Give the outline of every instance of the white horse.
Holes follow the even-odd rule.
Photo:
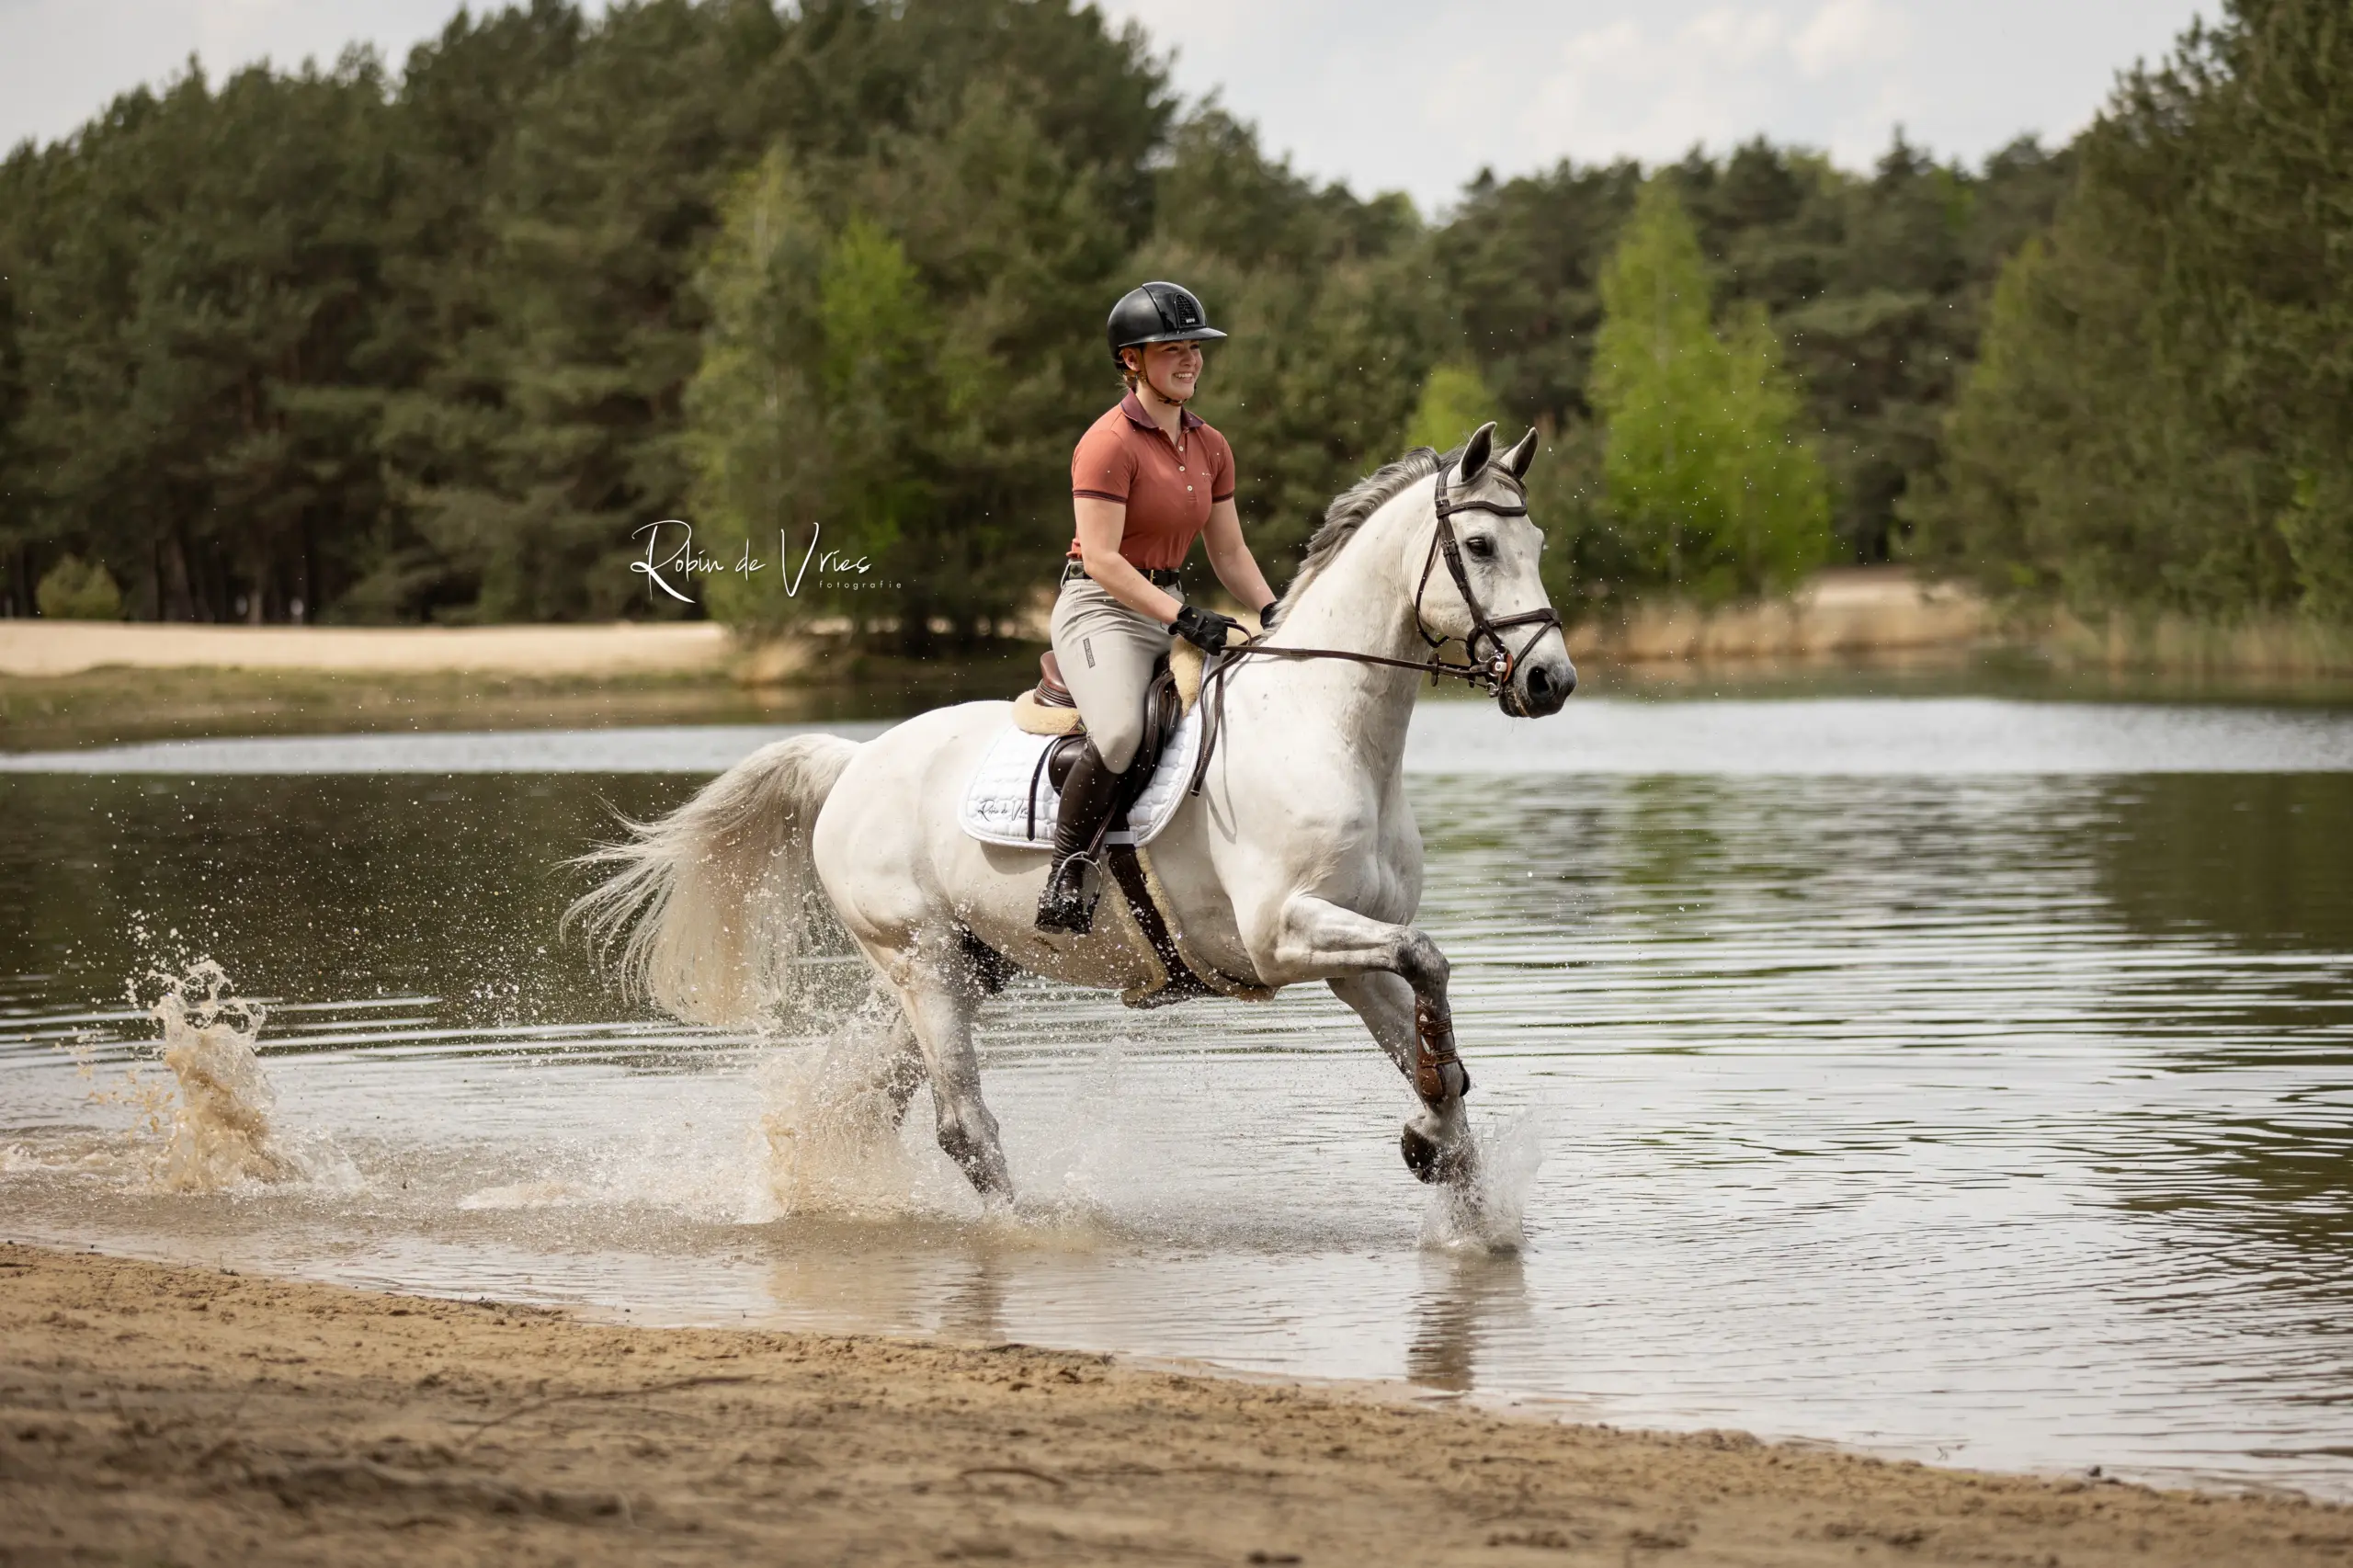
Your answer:
[[[1402,759],[1418,679],[1439,640],[1461,642],[1506,712],[1529,718],[1558,711],[1576,676],[1538,573],[1541,536],[1527,517],[1521,480],[1534,453],[1534,432],[1495,459],[1489,425],[1444,459],[1424,449],[1383,469],[1334,501],[1287,595],[1266,655],[1227,666],[1215,743],[1199,793],[1183,802],[1148,852],[1193,961],[1253,989],[1323,981],[1357,1012],[1424,1101],[1403,1132],[1405,1161],[1425,1180],[1468,1180],[1472,1159],[1448,1003],[1449,961],[1413,921],[1422,889],[1421,840],[1403,787]],[[979,843],[960,825],[959,801],[984,751],[1010,722],[1008,703],[990,700],[928,711],[867,743],[800,735],[765,746],[673,812],[590,858],[620,869],[574,907],[600,943],[628,933],[620,962],[629,982],[681,1019],[741,1025],[790,1001],[804,943],[810,875],[899,1008],[878,1082],[903,1114],[919,1081],[932,1086],[939,1142],[987,1200],[1013,1193],[996,1122],[983,1102],[972,1030],[977,1008],[1014,969],[1086,987],[1128,989],[1146,981],[1145,960],[1100,917],[1087,936],[1040,932],[1033,923],[1048,853]],[[1500,635],[1508,627],[1535,628],[1516,651]]]

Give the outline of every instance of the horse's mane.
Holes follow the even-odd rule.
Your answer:
[[[1437,472],[1448,459],[1427,446],[1414,449],[1336,496],[1326,508],[1324,522],[1311,539],[1300,566],[1281,598],[1280,612],[1288,613],[1316,576],[1336,555],[1373,513],[1417,480]]]
[[[1377,510],[1419,479],[1453,467],[1460,461],[1465,448],[1459,446],[1442,454],[1428,447],[1415,448],[1341,493],[1327,506],[1324,521],[1311,540],[1301,564],[1281,597],[1279,614],[1287,614],[1307,587]]]

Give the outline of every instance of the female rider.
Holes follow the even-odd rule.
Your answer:
[[[1210,325],[1198,298],[1178,285],[1154,280],[1131,290],[1114,306],[1108,322],[1108,344],[1129,388],[1126,397],[1095,422],[1074,449],[1072,472],[1075,533],[1050,626],[1057,662],[1086,727],[1087,740],[1063,783],[1050,872],[1036,919],[1040,929],[1085,933],[1093,918],[1085,886],[1087,851],[1116,802],[1142,737],[1142,699],[1155,664],[1179,635],[1213,653],[1240,627],[1234,619],[1182,602],[1177,574],[1195,540],[1205,535],[1209,560],[1224,587],[1242,604],[1260,606],[1261,625],[1270,624],[1275,598],[1243,537],[1234,500],[1234,461],[1227,439],[1188,409],[1203,367],[1202,343],[1228,335]]]

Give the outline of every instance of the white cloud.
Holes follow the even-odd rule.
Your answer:
[[[1792,40],[1791,52],[1802,72],[1809,78],[1819,78],[1834,71],[1881,62],[1899,56],[1907,45],[1909,31],[1903,17],[1878,0],[1827,0]]]
[[[1682,51],[1702,56],[1717,67],[1735,69],[1752,66],[1768,60],[1777,51],[1785,31],[1780,17],[1772,10],[1744,12],[1729,7],[1720,7],[1701,14],[1678,28],[1675,40]]]
[[[1561,45],[1562,60],[1574,71],[1581,73],[1613,68],[1642,70],[1648,64],[1648,50],[1640,28],[1631,21],[1622,18],[1605,27],[1573,35]]]
[[[1770,110],[1768,81],[1789,58],[1788,28],[1776,10],[1716,7],[1670,28],[1651,30],[1623,17],[1563,40],[1550,68],[1527,97],[1518,129],[1532,142],[1576,149],[1581,156],[1631,155],[1652,160],[1677,156],[1696,142],[1713,144],[1738,138]]]
[[[1777,7],[1715,6],[1678,22],[1645,27],[1624,17],[1565,38],[1529,94],[1518,127],[1524,136],[1590,158],[1623,155],[1652,161],[1676,158],[1696,144],[1719,149],[1787,121],[1790,98],[1803,94],[1836,105],[1834,114],[1821,117],[1807,138],[1850,161],[1868,160],[1887,139],[1898,106],[1910,101],[1911,28],[1885,0],[1826,0],[1801,20]]]

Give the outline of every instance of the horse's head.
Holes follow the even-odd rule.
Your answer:
[[[1502,658],[1508,670],[1495,687],[1499,707],[1514,716],[1540,717],[1557,712],[1575,687],[1576,674],[1540,577],[1539,560],[1544,538],[1527,514],[1523,479],[1536,452],[1534,430],[1499,457],[1493,449],[1494,424],[1475,430],[1454,461],[1442,465],[1433,483],[1432,530],[1416,563],[1423,572],[1418,614],[1426,635],[1462,642],[1479,664]]]

